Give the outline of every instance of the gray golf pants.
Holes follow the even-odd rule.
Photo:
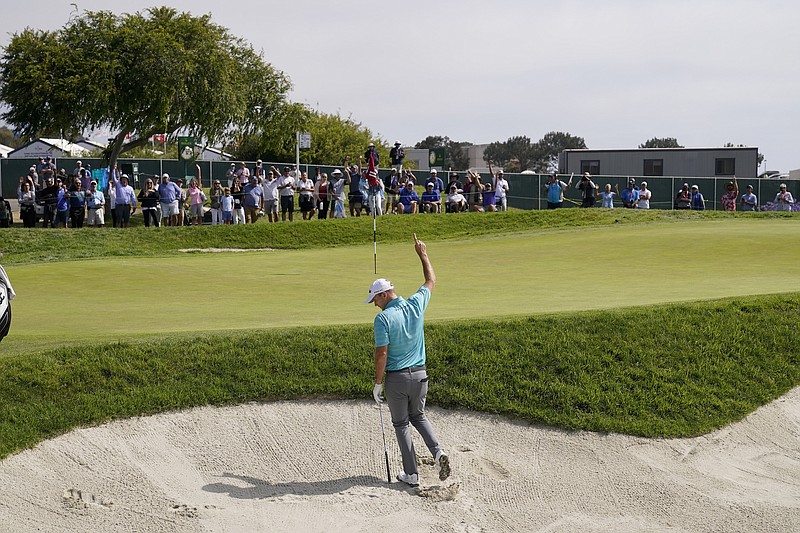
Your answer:
[[[413,445],[409,426],[409,422],[415,427],[422,437],[431,454],[435,457],[437,452],[442,449],[436,437],[432,426],[426,417],[424,412],[426,397],[428,389],[428,378],[425,368],[417,370],[408,369],[400,371],[387,372],[385,380],[384,390],[402,457],[403,465],[403,471],[407,474],[418,473],[415,451]]]

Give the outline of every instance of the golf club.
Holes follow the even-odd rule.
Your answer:
[[[385,431],[383,419],[382,414],[382,402],[379,405],[379,417],[380,421],[383,440],[385,458],[387,474],[387,483],[392,484],[390,469],[388,453],[388,447],[386,441]]]

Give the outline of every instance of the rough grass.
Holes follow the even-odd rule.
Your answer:
[[[474,321],[441,322],[427,325],[428,363],[432,384],[429,400],[431,404],[510,415],[534,422],[559,427],[665,437],[697,435],[733,422],[800,383],[800,334],[796,325],[800,317],[800,294],[741,298],[702,303],[478,322]],[[0,359],[0,458],[81,425],[91,425],[114,419],[203,405],[313,397],[370,399],[373,371],[370,325],[271,330],[74,347]]]

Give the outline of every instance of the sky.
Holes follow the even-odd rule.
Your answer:
[[[589,148],[633,148],[653,137],[674,137],[686,147],[715,147],[729,143],[757,146],[766,159],[760,170],[800,170],[800,40],[796,35],[800,12],[800,2],[789,0],[737,0],[717,1],[567,0],[421,1],[385,2],[306,0],[283,1],[227,0],[174,0],[167,4],[179,10],[211,15],[214,21],[249,41],[274,66],[287,74],[294,85],[289,97],[324,113],[338,113],[362,124],[390,143],[398,140],[408,147],[432,134],[481,145],[523,134],[535,141],[552,130],[583,137]],[[13,34],[27,27],[54,30],[64,25],[74,10],[140,11],[166,2],[79,0],[77,4],[53,0],[5,3],[0,18],[0,46],[5,46]]]

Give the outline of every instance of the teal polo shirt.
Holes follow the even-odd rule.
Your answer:
[[[398,370],[412,366],[424,365],[426,361],[424,333],[424,313],[430,299],[430,290],[424,285],[419,288],[417,292],[406,300],[401,297],[396,298],[388,303],[386,308],[374,318],[374,337],[376,347],[388,346],[386,371]]]

